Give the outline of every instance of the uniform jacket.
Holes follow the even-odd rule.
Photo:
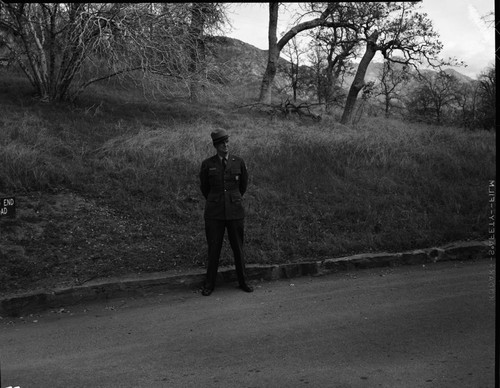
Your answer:
[[[247,188],[248,180],[248,174],[245,163],[240,157],[230,154],[225,171],[218,154],[203,161],[201,167],[199,176],[201,191],[206,200],[204,216],[207,219],[231,220],[244,218],[243,196]]]

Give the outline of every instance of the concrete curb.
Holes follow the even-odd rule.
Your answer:
[[[47,291],[33,292],[0,299],[0,316],[19,316],[65,306],[73,305],[83,302],[103,300],[132,296],[141,296],[149,293],[175,289],[195,289],[202,286],[205,274],[204,270],[180,273],[157,273],[140,276],[132,276],[120,278],[91,281],[84,285]],[[457,261],[479,259],[487,257],[489,245],[489,241],[470,241],[466,242],[458,242],[439,247],[415,250],[398,253],[368,253],[326,260],[275,265],[247,265],[247,276],[249,280],[256,280],[267,281],[305,276],[319,276],[344,271],[372,268],[433,263],[444,261]],[[231,268],[219,268],[218,282],[232,282],[237,280],[235,270]]]

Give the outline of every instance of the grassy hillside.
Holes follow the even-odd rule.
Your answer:
[[[247,263],[273,263],[328,258],[369,251],[394,251],[433,246],[457,240],[488,238],[488,181],[495,178],[495,134],[486,132],[468,132],[461,129],[419,125],[373,118],[362,119],[354,128],[346,127],[326,118],[319,123],[295,118],[282,119],[240,109],[224,109],[214,103],[194,106],[179,99],[146,102],[133,94],[103,86],[94,88],[76,104],[42,105],[30,98],[28,85],[22,78],[6,73],[0,73],[0,196],[16,195],[17,201],[17,218],[0,220],[0,293],[4,294],[37,287],[80,284],[92,278],[132,273],[204,268],[206,246],[203,227],[203,199],[198,187],[198,171],[201,161],[214,153],[209,134],[216,127],[224,127],[231,132],[231,151],[246,159],[250,174],[250,186],[245,198],[247,210]],[[226,242],[221,265],[232,264],[231,252]]]

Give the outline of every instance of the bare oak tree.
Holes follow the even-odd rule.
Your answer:
[[[187,89],[191,86],[192,96],[196,98],[196,87],[205,71],[199,66],[203,59],[203,32],[206,27],[216,25],[223,20],[223,8],[211,3],[115,3],[6,3],[0,2],[0,42],[10,51],[10,55],[30,81],[42,101],[52,101],[74,98],[93,83],[114,77],[123,78],[135,73],[133,80],[144,80],[157,87],[160,92],[168,91],[173,85],[184,85]]]
[[[189,69],[190,77],[190,97],[191,101],[198,101],[200,98],[200,88],[205,88],[208,79],[207,74],[208,70],[207,65],[207,45],[205,39],[205,31],[212,29],[216,31],[218,26],[227,22],[223,5],[218,3],[193,3],[191,7],[190,14],[191,14],[189,32],[186,39],[189,39],[188,49],[190,53]]]
[[[389,118],[390,111],[393,106],[393,101],[401,98],[403,85],[409,80],[410,76],[407,67],[407,65],[395,64],[389,61],[385,61],[378,75],[380,81],[378,86],[376,95],[379,95],[383,97],[385,110],[385,116]]]
[[[306,75],[301,73],[301,66],[303,63],[303,57],[307,50],[301,46],[299,41],[294,37],[288,42],[283,51],[285,57],[288,61],[287,65],[283,66],[283,71],[289,80],[292,89],[293,101],[296,102],[297,98],[298,91],[301,86]]]
[[[354,34],[358,45],[364,46],[364,52],[349,90],[341,120],[343,124],[348,123],[354,110],[357,97],[365,84],[364,79],[368,66],[378,51],[386,60],[413,66],[418,70],[418,66],[424,63],[434,67],[438,67],[446,63],[437,57],[442,48],[438,34],[434,30],[431,20],[424,14],[418,12],[418,4],[405,2],[379,2],[315,3],[307,3],[307,12],[297,19],[297,23],[285,33],[279,41],[276,36],[279,7],[279,3],[271,2],[269,6],[269,23],[268,38],[269,44],[268,61],[261,85],[259,100],[262,103],[271,103],[271,90],[276,72],[276,68],[280,52],[288,41],[300,32],[320,27],[349,30]],[[305,16],[316,16],[316,18],[301,22]]]
[[[359,43],[356,37],[355,31],[349,28],[326,28],[320,27],[317,31],[313,31],[310,36],[314,38],[313,44],[323,51],[326,64],[324,70],[325,78],[324,83],[325,109],[327,112],[331,110],[335,104],[340,99],[339,92],[342,88],[342,76],[352,69],[351,59],[355,58],[356,54],[356,49]],[[339,19],[343,19],[342,14],[349,10],[341,9],[337,10]]]
[[[459,125],[471,129],[475,129],[479,128],[489,130],[494,129],[496,120],[496,74],[494,66],[490,66],[482,71],[477,80],[469,80],[459,81],[456,87],[455,99],[456,111],[453,115],[453,124]]]
[[[312,72],[313,77],[312,82],[316,93],[316,97],[319,104],[322,104],[325,99],[325,85],[324,68],[325,56],[323,50],[312,41],[310,44],[310,50],[307,56]]]
[[[481,127],[488,130],[495,128],[496,120],[496,112],[497,108],[496,101],[496,70],[494,66],[490,66],[480,74],[478,81],[479,82],[478,89],[479,97],[480,99],[478,109],[478,121]]]
[[[269,4],[268,53],[268,59],[266,69],[262,80],[259,99],[260,103],[271,104],[272,88],[277,69],[277,66],[280,53],[283,48],[294,36],[303,31],[312,29],[320,26],[331,27],[338,27],[355,28],[351,22],[340,21],[334,20],[333,15],[335,9],[340,6],[339,3],[308,3],[309,11],[302,16],[306,16],[312,15],[317,17],[313,19],[301,22],[299,17],[297,24],[284,33],[280,40],[277,39],[277,30],[279,2],[270,2]]]
[[[455,103],[456,99],[455,97],[459,89],[459,83],[456,77],[443,71],[436,72],[432,71],[418,73],[417,77],[419,82],[416,88],[414,88],[410,94],[407,106],[411,114],[415,117],[419,117],[424,121],[430,122],[437,125],[442,125],[445,120],[445,110]]]
[[[355,77],[349,90],[343,114],[340,122],[344,124],[349,123],[359,93],[363,88],[365,75],[369,65],[377,52],[382,54],[385,60],[412,66],[418,70],[418,65],[425,63],[434,67],[442,65],[443,61],[438,60],[437,56],[442,49],[442,45],[438,38],[438,33],[434,31],[431,20],[424,14],[418,12],[417,3],[399,2],[377,2],[373,3],[350,3],[349,7],[357,8],[357,19],[359,23],[358,31],[360,40],[364,43],[365,49],[357,70]]]

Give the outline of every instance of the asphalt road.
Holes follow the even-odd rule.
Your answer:
[[[190,291],[178,291],[138,298],[75,306],[21,318],[4,318],[0,320],[0,357],[2,376],[0,387],[18,386],[22,388],[65,387],[271,387],[475,387],[494,387],[494,332],[495,308],[494,291],[490,276],[492,261],[482,260],[477,262],[446,263],[346,272],[320,277],[309,277],[254,284],[255,292],[249,295],[236,288],[236,284],[221,286],[209,297]]]

